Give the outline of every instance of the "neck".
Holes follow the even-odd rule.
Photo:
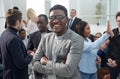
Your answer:
[[[47,32],[48,31],[46,27],[45,29],[38,29],[42,32]]]

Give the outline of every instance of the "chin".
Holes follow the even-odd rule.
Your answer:
[[[56,33],[62,32],[59,30],[52,30]]]

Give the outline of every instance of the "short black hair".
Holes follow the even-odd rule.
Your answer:
[[[37,16],[40,17],[44,17],[46,21],[47,22],[48,22],[48,18],[45,14],[41,14]]]
[[[67,11],[67,10],[64,6],[60,5],[56,4],[58,5],[54,5],[49,11],[49,15],[51,11],[54,10],[58,10],[58,9],[63,11],[64,12],[66,16],[68,16]]]
[[[84,36],[84,29],[88,23],[85,21],[78,21],[75,28],[75,32],[82,36],[83,38]]]
[[[19,34],[24,31],[26,32],[26,30],[22,28],[23,29],[19,30]]]
[[[19,8],[15,6],[14,5],[13,9],[19,10]]]

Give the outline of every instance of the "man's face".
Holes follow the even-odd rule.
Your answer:
[[[116,19],[117,25],[119,28],[120,26],[120,17],[119,15]]]
[[[47,22],[43,16],[39,17],[38,16],[37,25],[39,29],[39,30],[44,31],[46,30],[48,22]]]
[[[76,16],[76,12],[73,10],[71,10],[70,15],[72,19],[74,16]]]
[[[26,31],[22,31],[20,34],[20,37],[23,39],[25,39],[26,35]]]
[[[52,10],[49,15],[50,22],[49,22],[51,27],[53,31],[54,32],[59,35],[62,35],[65,31],[67,28],[66,24],[68,19],[68,17],[64,15],[66,14],[61,10],[57,9],[59,10]]]
[[[84,37],[86,38],[90,36],[90,31],[91,33],[90,28],[90,26],[87,24],[84,29]]]

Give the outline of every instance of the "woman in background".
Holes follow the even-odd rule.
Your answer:
[[[36,12],[31,8],[30,7],[27,11],[27,35],[29,35],[29,34],[34,32],[38,30],[37,25],[36,21],[37,23],[37,19]]]
[[[80,61],[79,65],[79,69],[81,77],[81,79],[97,79],[97,75],[96,73],[97,69],[96,65],[97,51],[102,43],[105,42],[106,39],[109,38],[110,34],[112,37],[112,33],[113,34],[111,29],[110,26],[109,21],[108,24],[107,29],[107,33],[103,34],[100,38],[93,42],[90,42],[92,41],[88,38],[90,34],[90,27],[88,23],[84,21],[81,21],[77,23],[76,27],[75,32],[82,36],[84,39],[84,46],[82,55]]]

